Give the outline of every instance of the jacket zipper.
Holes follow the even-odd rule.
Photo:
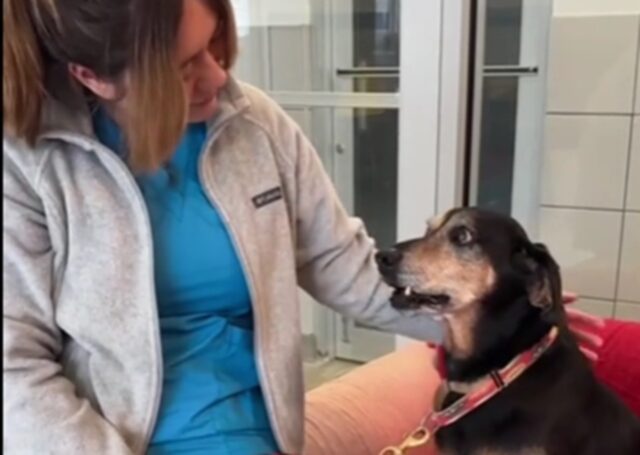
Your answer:
[[[150,441],[157,419],[162,393],[163,367],[163,359],[161,349],[161,339],[154,274],[154,264],[155,260],[153,252],[152,233],[150,218],[147,207],[141,192],[131,173],[120,158],[115,157],[113,151],[107,148],[100,143],[87,136],[63,132],[51,132],[42,137],[55,139],[77,144],[85,148],[93,149],[97,152],[104,155],[104,159],[110,160],[127,181],[130,187],[144,219],[144,228],[147,239],[147,248],[149,252],[150,273],[149,273],[152,298],[151,310],[152,314],[152,331],[154,335],[154,350],[156,370],[155,375],[155,382],[152,387],[152,400],[151,407],[148,411],[147,420],[144,431],[144,438],[140,448],[140,453],[145,453]]]
[[[254,320],[255,321],[254,328],[256,332],[254,340],[254,347],[256,364],[260,382],[270,394],[271,386],[265,371],[262,355],[260,342],[262,331],[260,325],[260,316],[259,306],[257,302],[257,292],[254,277],[247,258],[243,248],[239,241],[239,237],[231,222],[227,212],[222,205],[218,203],[208,182],[204,164],[206,158],[210,152],[215,141],[223,129],[221,124],[217,131],[208,138],[199,160],[198,173],[204,189],[205,194],[214,208],[218,211],[227,230],[229,231],[233,246],[241,262],[244,273],[247,279],[250,295],[252,308],[255,315]],[[278,423],[274,422],[273,429],[277,441],[281,447],[283,442]],[[268,405],[271,409],[271,415],[276,421],[277,419],[272,406],[268,401]]]
[[[213,207],[220,213],[222,221],[229,232],[234,248],[240,259],[248,284],[253,312],[258,316],[259,312],[255,282],[245,253],[238,240],[239,236],[233,227],[226,211],[217,201],[208,185],[204,169],[204,161],[217,138],[234,115],[226,119],[217,126],[215,133],[209,135],[206,141],[199,160],[198,173],[203,184],[204,192]],[[155,260],[152,245],[148,245],[151,269],[150,275],[151,279],[153,330],[155,338],[154,348],[156,359],[156,383],[154,388],[152,405],[144,433],[143,443],[141,447],[141,453],[146,453],[157,419],[162,393],[163,361],[161,350],[161,338],[157,305],[157,299],[153,269]],[[114,152],[87,136],[61,132],[52,132],[43,136],[44,138],[61,139],[93,149],[105,155],[106,159],[111,160],[123,175],[133,189],[136,200],[141,209],[145,223],[145,229],[148,239],[152,239],[152,233],[150,219],[147,207],[141,192],[131,173],[121,160],[113,156]],[[259,322],[260,317],[254,317],[256,334],[254,345],[254,349],[256,353],[256,362],[260,383],[265,385],[266,389],[270,391],[270,383],[266,375],[262,359],[259,340],[262,333]],[[273,429],[277,440],[282,446],[282,438],[277,423]],[[271,415],[276,416],[272,409]]]

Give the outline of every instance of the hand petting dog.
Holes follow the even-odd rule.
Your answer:
[[[604,328],[604,321],[600,318],[581,311],[575,308],[567,307],[566,311],[569,327],[579,341],[580,349],[587,358],[594,362],[598,361],[598,351],[602,344],[602,339],[599,335],[600,331]],[[576,293],[566,292],[563,295],[563,303],[566,305],[574,304],[579,299]]]

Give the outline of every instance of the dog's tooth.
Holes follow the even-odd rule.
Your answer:
[[[405,296],[409,297],[411,295],[412,291],[411,287],[406,287],[404,292]]]

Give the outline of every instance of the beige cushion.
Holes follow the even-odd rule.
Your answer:
[[[433,366],[434,352],[423,343],[416,343],[356,369],[344,376],[309,392],[306,401],[306,442],[305,455],[377,455],[385,446],[397,444],[420,424],[420,420],[431,410],[434,395],[439,382],[439,377]],[[434,455],[437,451],[432,446],[411,451],[411,455]]]

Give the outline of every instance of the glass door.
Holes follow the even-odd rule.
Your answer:
[[[548,42],[553,0],[478,0],[474,2],[475,16],[474,98],[472,102],[471,146],[468,164],[467,203],[513,215],[535,237],[538,227],[539,187],[543,150]]]
[[[423,119],[401,114],[423,104],[437,106],[432,99],[420,99],[420,93],[404,97],[399,89],[405,71],[400,49],[408,49],[404,65],[411,63],[412,74],[433,74],[433,80],[423,79],[423,83],[432,85],[437,95],[438,60],[435,54],[421,51],[430,46],[402,46],[400,41],[410,33],[420,39],[420,30],[434,20],[433,33],[437,33],[439,15],[421,15],[426,3],[439,8],[440,0],[235,0],[240,30],[240,56],[235,72],[237,77],[264,89],[298,122],[314,144],[333,180],[343,202],[350,213],[362,218],[379,247],[390,246],[399,239],[399,228],[415,225],[413,219],[419,213],[421,230],[425,218],[432,214],[432,203],[426,203],[407,214],[398,202],[408,186],[428,201],[433,200],[432,187],[424,184],[420,176],[402,171],[412,156],[421,155],[418,163],[425,163],[435,170],[435,154],[430,150],[410,150],[400,145],[417,135],[428,140],[436,137],[436,125],[420,125]],[[323,355],[366,361],[395,350],[395,336],[360,324],[331,312],[303,293],[302,328],[305,339],[306,356]],[[410,22],[402,18],[411,17],[412,10],[416,19]],[[421,142],[413,140],[418,148]]]

